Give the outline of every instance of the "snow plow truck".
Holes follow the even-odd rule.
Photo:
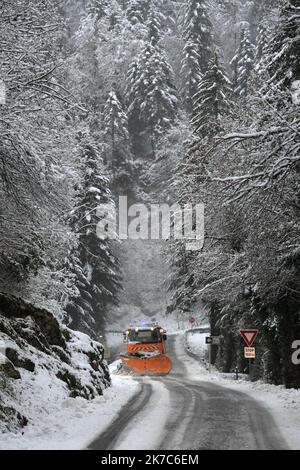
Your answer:
[[[166,354],[166,350],[165,343],[167,339],[166,330],[157,324],[150,324],[145,326],[129,327],[124,333],[124,341],[127,345],[127,351],[124,355],[120,353],[119,357],[123,364],[124,369],[132,372],[137,375],[144,375],[159,376],[166,375],[172,370],[172,364],[171,360]]]

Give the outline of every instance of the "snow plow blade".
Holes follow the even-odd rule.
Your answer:
[[[127,356],[125,355],[120,357],[124,366],[137,375],[163,376],[169,374],[172,368],[172,361],[168,356],[164,355],[158,355],[150,358],[146,358],[133,356]]]

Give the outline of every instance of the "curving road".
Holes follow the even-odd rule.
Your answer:
[[[105,450],[118,449],[128,434],[128,430],[137,427],[136,423],[155,426],[151,421],[151,416],[147,417],[147,412],[151,399],[159,409],[161,402],[159,394],[161,389],[165,389],[168,396],[166,419],[154,449],[171,450],[276,450],[288,449],[288,446],[282,437],[271,415],[257,402],[246,394],[222,387],[209,382],[200,382],[192,379],[188,374],[185,365],[185,360],[192,361],[183,353],[178,353],[175,343],[180,337],[169,337],[169,353],[173,361],[173,370],[169,376],[158,378],[137,378],[141,385],[139,393],[133,397],[109,428],[90,445],[90,449]],[[149,443],[145,442],[145,449],[150,449]]]

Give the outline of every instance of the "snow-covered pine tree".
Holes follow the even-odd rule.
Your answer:
[[[198,86],[202,77],[201,70],[199,64],[199,55],[197,49],[197,44],[191,40],[187,40],[184,46],[182,64],[181,70],[181,74],[183,78],[183,82],[181,88],[181,92],[187,109],[191,112],[193,107],[193,102],[192,98],[195,94]]]
[[[150,8],[151,0],[129,0],[127,9],[126,13],[127,17],[131,22],[133,24],[142,23],[146,23],[148,16]]]
[[[131,63],[129,66],[126,79],[126,86],[125,93],[127,98],[129,98],[129,102],[133,100],[133,94],[135,90],[135,86],[134,85],[136,81],[138,72],[138,60],[136,57]]]
[[[114,88],[109,94],[105,104],[103,113],[104,133],[109,145],[111,153],[111,166],[116,167],[120,158],[120,154],[121,150],[128,150],[129,135],[128,130],[128,118],[117,92]]]
[[[93,115],[98,118],[100,107],[103,106],[103,80],[99,73],[100,66],[99,53],[99,49],[101,42],[106,40],[109,21],[107,17],[105,5],[107,3],[102,0],[99,3],[94,0],[90,0],[86,6],[87,11],[82,13],[76,34],[70,40],[68,46],[73,52],[70,61],[68,82],[71,89],[77,91],[77,95],[88,108],[93,110]]]
[[[148,42],[142,50],[137,59],[132,65],[128,76],[127,91],[127,97],[129,104],[129,110],[130,126],[134,133],[137,129],[147,131],[152,139],[156,136],[162,133],[164,129],[169,128],[176,118],[178,107],[178,101],[176,89],[174,83],[173,72],[161,47]],[[152,142],[154,146],[154,140]]]
[[[156,3],[152,3],[149,11],[147,25],[149,33],[149,40],[151,44],[156,45],[159,41],[161,39],[162,29],[162,25],[164,18],[162,14],[157,7]]]
[[[176,0],[156,0],[156,4],[163,18],[162,29],[167,32],[172,32],[172,36],[175,32],[176,37],[178,34],[178,23],[177,19],[179,15],[180,7],[181,2]]]
[[[186,249],[185,244],[186,243],[178,240],[173,242],[169,247],[167,257],[171,272],[170,276],[169,276],[167,285],[168,291],[172,294],[168,308],[172,312],[177,311],[181,313],[191,312],[191,308],[194,302],[195,291],[194,286],[194,279],[192,271],[189,266],[190,256]]]
[[[201,72],[204,73],[207,69],[209,60],[212,54],[213,39],[212,34],[212,24],[210,20],[208,8],[208,4],[206,0],[188,0],[184,18],[184,32],[183,30],[184,38],[188,41],[192,41],[197,47],[197,52],[199,56],[199,64]]]
[[[183,35],[185,44],[184,46],[182,63],[183,89],[183,95],[186,101],[187,108],[192,112],[193,104],[193,97],[196,93],[199,82],[203,73],[205,73],[208,67],[209,59],[211,58],[213,45],[212,26],[209,16],[207,0],[187,0],[183,23]]]
[[[250,34],[249,29],[250,28],[246,27],[242,30],[241,35],[240,44],[234,56],[231,61],[231,65],[233,69],[233,81],[234,91],[236,95],[241,97],[247,95],[248,91],[248,82],[252,71],[254,67],[255,55],[255,49],[250,39]]]
[[[109,30],[111,30],[120,31],[122,20],[123,22],[123,11],[122,6],[118,0],[110,0],[109,3],[108,12],[110,27],[109,25]]]
[[[98,20],[102,18],[108,14],[108,12],[109,0],[88,0],[86,4],[86,6],[87,12],[92,14],[93,16],[96,15]]]
[[[223,129],[224,121],[231,112],[234,104],[231,100],[232,90],[232,86],[225,70],[220,62],[217,52],[209,62],[209,67],[207,71],[200,82],[198,90],[194,98],[195,103],[192,122],[194,133],[197,137],[213,136]]]
[[[109,94],[103,112],[104,133],[105,145],[103,151],[104,163],[108,163],[108,168],[111,172],[111,187],[112,191],[120,194],[120,192],[127,194],[129,189],[132,185],[134,171],[135,171],[130,148],[130,139],[128,127],[128,118],[127,113],[121,101],[121,98],[115,87]],[[109,155],[109,162],[107,160]]]
[[[300,45],[299,32],[300,4],[299,0],[282,0],[281,6],[279,27],[277,28],[275,36],[270,45],[268,52],[268,70],[271,76],[272,83],[281,88],[285,88],[290,87],[293,82],[300,79],[300,53],[299,55]]]
[[[262,20],[258,27],[258,32],[256,41],[255,54],[255,62],[258,66],[265,55],[270,38],[270,32],[268,28],[267,23],[263,20]]]
[[[86,138],[83,144],[82,169],[83,178],[78,191],[76,204],[70,221],[71,225],[78,235],[79,239],[79,246],[73,256],[74,264],[74,273],[76,277],[76,286],[80,295],[72,299],[66,309],[72,320],[70,326],[85,332],[95,338],[102,331],[108,306],[117,303],[117,292],[120,288],[120,279],[119,262],[114,254],[111,240],[100,240],[97,235],[96,230],[100,217],[97,213],[97,207],[101,204],[113,205],[113,200],[109,188],[109,181],[104,172],[99,152],[95,143],[90,139]]]
[[[171,273],[169,277],[169,290],[172,294],[170,307],[171,311],[176,309],[183,313],[192,312],[195,305],[199,299],[197,273],[201,268],[201,259],[198,261],[197,251],[190,251],[186,249],[186,241],[176,240],[170,243],[167,250],[167,258]],[[175,168],[170,185],[169,189],[174,195],[176,203],[183,207],[188,204],[193,205],[203,203],[208,207],[206,188],[206,169],[207,165],[203,155],[208,148],[201,148],[200,144],[205,144],[205,140],[196,138],[190,139],[190,143],[182,148],[184,152],[181,156],[181,160]]]

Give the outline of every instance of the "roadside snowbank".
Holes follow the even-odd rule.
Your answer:
[[[247,376],[241,375],[239,380],[235,380],[234,374],[226,374],[219,372],[213,367],[211,375],[203,365],[203,357],[205,353],[203,349],[203,344],[206,334],[188,335],[181,334],[178,338],[176,343],[177,355],[182,357],[186,366],[188,373],[194,380],[215,382],[222,386],[246,393],[259,402],[267,409],[274,419],[283,436],[291,449],[300,450],[300,390],[292,389],[285,389],[284,386],[277,386],[265,383],[261,381],[253,382],[247,381]],[[185,337],[189,347],[195,355],[200,351],[199,358],[199,362],[195,359],[186,355],[186,350]]]
[[[0,293],[0,449],[76,449],[83,448],[107,427],[122,407],[138,389],[138,385],[129,377],[113,377],[112,387],[107,363],[104,359],[104,347],[85,334],[71,330],[59,322],[50,312],[36,307],[18,298]]]
[[[187,346],[192,353],[198,356],[200,356],[204,358],[207,357],[207,353],[208,349],[207,347],[205,338],[210,335],[209,330],[210,330],[208,326],[203,326],[203,327],[197,328],[194,330],[188,330],[186,333]],[[203,330],[203,333],[200,332],[200,328]]]
[[[0,293],[0,340],[2,345],[0,363],[0,434],[28,432],[26,427],[46,418],[52,411],[52,407],[66,399],[79,397],[90,400],[102,395],[104,391],[110,384],[110,378],[102,344],[92,340],[89,336],[72,330],[61,324],[50,312],[46,311],[15,297]]]
[[[138,384],[130,377],[112,375],[112,386],[104,391],[104,394],[90,401],[80,397],[74,398],[66,398],[61,389],[53,383],[50,389],[47,377],[41,375],[39,380],[40,384],[40,394],[30,398],[36,401],[36,414],[32,418],[30,423],[21,432],[4,434],[0,438],[0,450],[68,450],[85,449],[99,435],[103,432],[117,416],[120,410],[138,390]],[[43,397],[43,402],[48,402],[48,412],[40,414],[38,401]]]

